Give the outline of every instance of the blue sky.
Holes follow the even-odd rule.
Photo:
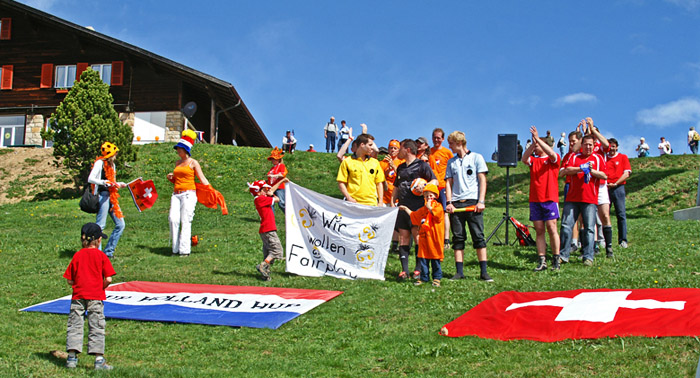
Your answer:
[[[148,50],[233,84],[273,145],[279,145],[286,129],[293,129],[302,148],[312,143],[320,150],[324,145],[322,129],[331,114],[353,127],[366,122],[379,145],[386,146],[389,140],[427,136],[438,126],[449,132],[461,129],[467,136],[468,148],[490,158],[500,133],[517,133],[524,144],[531,124],[554,135],[573,130],[580,119],[591,116],[605,136],[619,139],[622,152],[632,155],[641,135],[646,138],[656,156],[659,137],[666,136],[677,153],[689,152],[685,139],[690,126],[700,127],[700,0],[512,1],[265,1],[208,0],[196,2],[180,0],[163,1],[147,0],[93,1],[71,0],[22,0],[25,4]]]

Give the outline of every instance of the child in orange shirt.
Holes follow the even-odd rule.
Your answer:
[[[267,175],[267,182],[270,186],[274,186],[278,182],[287,177],[288,172],[286,167],[282,160],[284,153],[283,151],[276,147],[271,152],[270,156],[267,159],[274,165],[269,171]],[[274,195],[278,197],[279,201],[277,203],[282,212],[285,213],[285,186],[283,182],[274,192]]]
[[[437,200],[439,191],[436,185],[432,184],[427,184],[423,190],[423,194],[425,202],[425,206],[413,212],[405,206],[400,206],[399,209],[407,212],[411,219],[412,225],[419,227],[418,250],[417,256],[420,267],[420,277],[415,283],[416,286],[429,281],[430,272],[429,267],[429,263],[432,267],[432,286],[440,287],[440,281],[442,277],[441,262],[444,258],[444,211],[442,206]]]

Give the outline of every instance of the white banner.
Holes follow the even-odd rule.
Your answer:
[[[366,278],[384,280],[384,273],[398,209],[389,207],[376,207],[351,203],[314,192],[289,182],[286,186],[286,271],[300,275],[317,277],[326,275],[346,279]]]

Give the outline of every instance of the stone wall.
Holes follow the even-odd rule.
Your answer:
[[[25,135],[25,139],[24,144],[29,145],[38,145],[43,146],[43,140],[40,134],[45,125],[45,119],[43,115],[39,114],[35,114],[33,115],[27,115],[26,118]]]
[[[184,120],[184,115],[179,111],[172,111],[167,113],[166,118],[166,129],[165,136],[166,142],[175,142],[179,141],[181,134],[183,130]]]

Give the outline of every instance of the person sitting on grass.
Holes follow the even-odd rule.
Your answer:
[[[259,232],[263,245],[263,254],[264,260],[259,264],[256,267],[265,281],[271,280],[270,274],[272,265],[274,261],[283,259],[283,249],[279,238],[277,234],[277,229],[273,212],[272,207],[275,202],[279,202],[279,198],[273,194],[278,187],[284,183],[289,181],[286,177],[276,182],[271,188],[265,181],[261,180],[252,183],[248,183],[250,193],[255,197],[254,203],[261,220]]]
[[[116,274],[108,257],[98,248],[103,238],[108,237],[102,231],[101,227],[95,223],[88,223],[82,226],[81,235],[82,247],[73,257],[63,276],[71,286],[73,290],[67,326],[67,336],[66,349],[68,353],[66,368],[76,368],[78,363],[77,354],[81,353],[83,346],[83,336],[84,316],[87,311],[89,333],[88,338],[88,354],[96,356],[94,366],[95,370],[112,370],[112,366],[107,364],[104,357],[105,341],[105,329],[104,306],[103,302],[106,298],[105,289],[112,283],[112,277]]]
[[[441,261],[444,259],[444,239],[445,231],[443,223],[444,221],[444,211],[440,202],[436,200],[440,194],[438,188],[435,184],[431,183],[426,185],[423,191],[423,195],[425,203],[423,207],[415,211],[411,211],[407,206],[403,205],[399,206],[400,210],[404,211],[410,216],[411,222],[414,226],[418,227],[418,253],[417,257],[420,268],[420,275],[414,285],[420,285],[424,282],[428,282],[430,275],[430,267],[432,267],[432,285],[439,288],[442,277]]]

